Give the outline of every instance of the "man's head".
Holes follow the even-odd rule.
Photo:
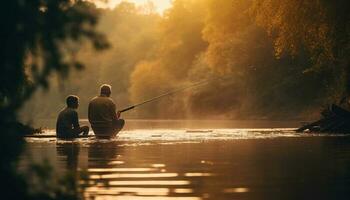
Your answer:
[[[66,101],[67,107],[76,109],[77,107],[78,109],[79,103],[79,98],[77,96],[73,95],[69,95],[66,99]]]
[[[111,93],[111,86],[107,84],[103,84],[102,86],[101,84],[100,90],[100,94],[101,96],[105,96],[109,97]]]

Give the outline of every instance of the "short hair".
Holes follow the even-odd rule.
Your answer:
[[[100,90],[100,94],[111,94],[111,86],[108,84],[103,84],[102,86],[101,84]]]
[[[69,95],[66,99],[66,103],[68,107],[72,107],[78,103],[79,97],[74,95]]]

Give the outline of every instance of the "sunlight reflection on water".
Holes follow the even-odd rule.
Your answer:
[[[223,190],[224,193],[244,193],[250,191],[248,190],[250,189],[241,187],[239,188],[228,188]]]
[[[288,128],[280,128],[278,129],[211,129],[210,131],[203,129],[204,130],[197,129],[192,131],[184,130],[160,129],[149,130],[143,129],[136,130],[122,131],[118,134],[116,138],[111,139],[107,140],[101,139],[97,139],[93,137],[87,138],[81,138],[73,140],[77,141],[84,143],[95,142],[107,143],[112,141],[129,142],[133,142],[133,146],[137,142],[147,145],[147,142],[154,142],[154,141],[166,143],[167,142],[196,142],[216,140],[224,140],[247,139],[268,139],[282,137],[305,137],[311,135],[307,135],[294,132],[294,129]],[[51,142],[59,142],[64,143],[68,141],[64,140],[56,140],[56,138],[26,138],[28,142],[32,141]],[[41,134],[42,136],[46,135],[50,137],[56,134],[54,130],[46,130],[45,133]],[[88,134],[93,135],[93,131]],[[72,140],[68,140],[70,143]],[[126,143],[125,145],[130,145]]]
[[[88,172],[141,172],[150,171],[154,171],[157,169],[149,168],[92,168],[88,169]]]
[[[151,197],[143,196],[140,197],[136,196],[130,196],[124,195],[126,196],[118,196],[118,200],[200,200],[203,198],[195,197],[167,197],[149,196]],[[100,196],[95,199],[96,200],[110,200],[115,199],[115,196]]]
[[[176,173],[149,173],[145,174],[112,174],[96,175],[92,175],[88,178],[93,179],[109,179],[126,178],[163,178],[176,177],[179,175]]]
[[[141,186],[139,185],[144,186],[154,185],[161,186],[170,186],[189,185],[190,183],[190,181],[184,180],[167,180],[163,181],[151,180],[148,180],[144,181],[109,181],[109,183],[108,184],[112,186],[134,186],[132,185]]]
[[[309,194],[308,188],[313,187],[319,183],[320,193],[329,191],[323,187],[329,183],[328,177],[335,182],[331,186],[342,192],[342,188],[350,176],[345,169],[350,169],[350,143],[342,143],[343,139],[339,135],[330,137],[318,137],[326,135],[308,135],[295,133],[292,129],[278,129],[197,129],[189,131],[186,129],[143,129],[122,131],[117,138],[110,140],[103,140],[92,138],[81,138],[73,140],[58,140],[54,138],[26,138],[28,149],[37,157],[47,154],[58,169],[65,168],[73,172],[86,173],[86,179],[78,179],[78,183],[83,187],[82,194],[84,199],[159,200],[195,200],[262,199],[259,197],[277,197],[271,199],[288,199],[288,193],[292,198],[295,193]],[[52,129],[44,134],[51,135],[56,134]],[[324,142],[334,138],[337,142]],[[323,196],[311,193],[319,197]]]

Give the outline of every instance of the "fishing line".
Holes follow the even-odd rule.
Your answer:
[[[211,81],[217,79],[223,79],[221,78],[215,78],[211,79],[208,79],[203,81],[197,82],[188,86],[182,87],[165,93],[147,100],[144,101],[128,107],[118,111],[121,112],[121,113],[135,108],[145,104],[148,103],[155,101],[163,97],[167,96],[192,88],[197,87],[208,84]]]

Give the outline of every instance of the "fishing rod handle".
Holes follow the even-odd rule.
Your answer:
[[[135,106],[131,106],[129,107],[121,110],[118,112],[122,112],[121,113],[132,109],[136,107]]]

